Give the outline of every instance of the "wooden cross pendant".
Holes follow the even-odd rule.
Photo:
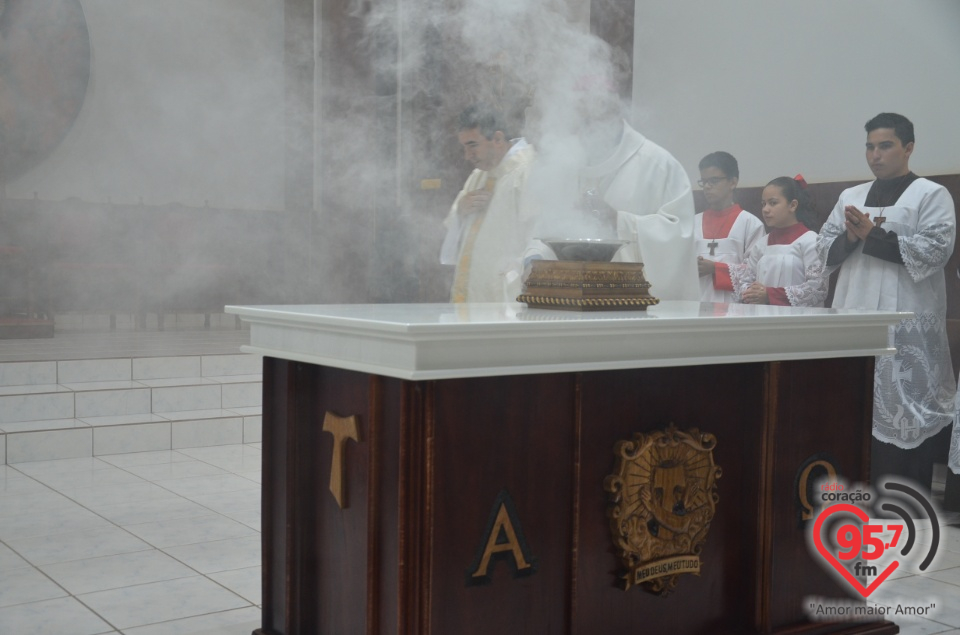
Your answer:
[[[876,217],[873,222],[876,227],[880,227],[887,219],[883,216],[882,215]]]
[[[715,256],[715,248],[720,244],[715,240],[714,240],[706,244],[709,249],[709,255],[711,256]]]

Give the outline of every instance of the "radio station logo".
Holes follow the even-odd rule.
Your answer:
[[[882,481],[876,490],[862,486],[849,486],[838,479],[819,482],[816,492],[820,508],[810,531],[810,544],[815,558],[822,559],[826,567],[846,585],[865,599],[872,595],[895,571],[907,565],[926,572],[936,557],[940,540],[940,529],[936,511],[928,498],[915,485],[889,480]]]

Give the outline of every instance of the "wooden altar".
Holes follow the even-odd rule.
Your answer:
[[[826,457],[849,480],[867,480],[874,355],[887,353],[887,327],[903,315],[894,313],[666,302],[645,312],[568,313],[526,309],[523,305],[363,305],[227,308],[251,324],[251,345],[243,350],[264,354],[263,500],[263,635],[551,633],[897,633],[894,624],[810,623],[804,614],[805,596],[850,597],[808,552],[797,487],[800,470],[813,459]],[[624,571],[611,535],[605,479],[615,470],[614,444],[670,425],[716,436],[713,458],[723,473],[716,482],[716,511],[702,549],[699,574],[682,574],[666,596],[623,586]]]

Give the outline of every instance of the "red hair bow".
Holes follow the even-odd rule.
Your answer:
[[[808,185],[804,178],[801,174],[797,174],[794,178],[795,182],[796,180],[801,188],[802,189],[807,189]]]

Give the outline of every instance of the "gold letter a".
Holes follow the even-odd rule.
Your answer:
[[[525,541],[512,500],[506,490],[502,490],[493,507],[495,514],[488,524],[482,551],[475,560],[475,564],[468,571],[468,584],[485,584],[490,582],[489,575],[491,560],[495,558],[512,558],[516,577],[532,574],[535,570],[535,561],[530,555],[528,546]]]

